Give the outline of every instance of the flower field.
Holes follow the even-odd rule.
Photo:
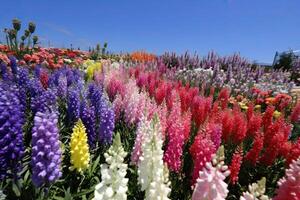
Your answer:
[[[19,46],[9,32],[10,42],[0,47],[0,199],[74,199],[117,200],[132,199],[163,200],[168,199],[191,200],[219,200],[223,199],[260,200],[300,200],[300,104],[290,91],[295,85],[291,79],[292,71],[268,70],[255,65],[238,55],[223,57],[211,52],[206,58],[191,54],[179,55],[169,53],[159,56],[143,52],[118,55],[99,50],[88,52],[78,50]],[[29,34],[34,32],[32,23],[28,28]]]

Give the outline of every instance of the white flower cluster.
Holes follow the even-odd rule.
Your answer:
[[[216,155],[213,158],[212,162],[207,162],[205,167],[204,167],[202,171],[199,172],[199,177],[197,180],[196,186],[193,193],[192,198],[192,200],[205,200],[209,199],[220,200],[225,200],[226,197],[228,193],[228,188],[227,190],[228,185],[224,182],[225,179],[230,173],[227,166],[224,163],[224,148],[225,147],[221,146],[218,151]]]
[[[253,185],[249,185],[249,191],[243,193],[243,196],[240,197],[240,200],[269,200],[269,197],[265,195],[264,196],[265,190],[266,179],[265,177],[256,183],[251,184]]]
[[[128,189],[127,185],[128,181],[128,178],[125,178],[127,169],[127,164],[123,163],[124,159],[127,154],[124,150],[122,146],[119,134],[116,134],[113,144],[105,154],[104,154],[107,164],[101,164],[101,171],[102,181],[96,186],[95,191],[95,195],[94,200],[127,200],[127,195],[126,193]]]
[[[141,190],[145,192],[145,200],[169,200],[168,196],[171,190],[170,187],[170,183],[168,179],[168,172],[166,168],[163,163],[163,154],[162,145],[163,145],[161,128],[159,122],[158,118],[156,115],[151,122],[151,128],[149,132],[144,135],[144,141],[141,148],[142,154],[140,157],[138,165],[138,180],[141,186]]]

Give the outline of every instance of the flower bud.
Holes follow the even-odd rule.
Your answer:
[[[21,21],[17,19],[13,19],[12,22],[14,30],[19,31],[21,27]]]
[[[33,44],[37,44],[38,40],[38,36],[33,36]]]
[[[29,29],[30,33],[34,33],[36,26],[33,22],[30,22],[28,26],[28,31]]]
[[[30,33],[30,31],[26,29],[24,35],[26,37],[28,37]]]

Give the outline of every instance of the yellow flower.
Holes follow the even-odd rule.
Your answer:
[[[281,112],[280,112],[276,110],[275,110],[273,114],[273,115],[275,118],[276,119],[280,117],[281,116]]]
[[[90,60],[88,60],[84,62],[83,65],[86,69],[87,76],[89,80],[93,78],[95,72],[101,71],[102,67],[102,66],[101,62],[97,62]]]
[[[260,109],[261,107],[261,105],[255,105],[255,109]]]
[[[78,172],[82,172],[89,167],[90,156],[88,143],[87,142],[87,137],[86,130],[81,120],[79,120],[75,125],[73,129],[73,132],[71,136],[70,147],[71,151],[71,162],[72,166],[69,168],[72,170],[76,169]]]

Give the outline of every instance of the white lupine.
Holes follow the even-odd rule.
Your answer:
[[[163,145],[161,128],[159,122],[158,118],[156,115],[151,122],[151,127],[149,131],[144,134],[144,138],[141,149],[142,149],[142,154],[139,159],[138,168],[138,180],[141,186],[141,190],[145,192],[145,200],[169,200],[168,196],[171,190],[169,186],[170,184],[167,174],[168,174],[167,168],[163,165],[163,154],[162,145]]]
[[[251,185],[249,185],[249,191],[243,193],[243,196],[240,197],[240,200],[269,200],[269,197],[265,195],[264,196],[265,190],[266,178],[262,178],[261,180],[256,183],[254,183]]]
[[[103,200],[101,199],[110,200],[127,200],[127,195],[126,193],[128,189],[127,185],[128,181],[128,178],[125,178],[127,169],[127,164],[123,163],[124,159],[127,154],[124,150],[122,146],[119,134],[116,134],[113,144],[105,154],[104,154],[107,164],[101,164],[101,172],[102,180],[95,188],[95,195],[94,200]]]
[[[213,156],[213,158],[212,162],[207,162],[205,167],[204,167],[202,171],[199,172],[199,177],[197,180],[197,182],[192,196],[192,200],[206,200],[210,199],[219,200],[225,200],[226,197],[228,193],[228,188],[227,190],[228,185],[224,182],[225,179],[230,173],[227,166],[224,163],[224,148],[225,147],[221,146],[218,151],[216,155]]]

